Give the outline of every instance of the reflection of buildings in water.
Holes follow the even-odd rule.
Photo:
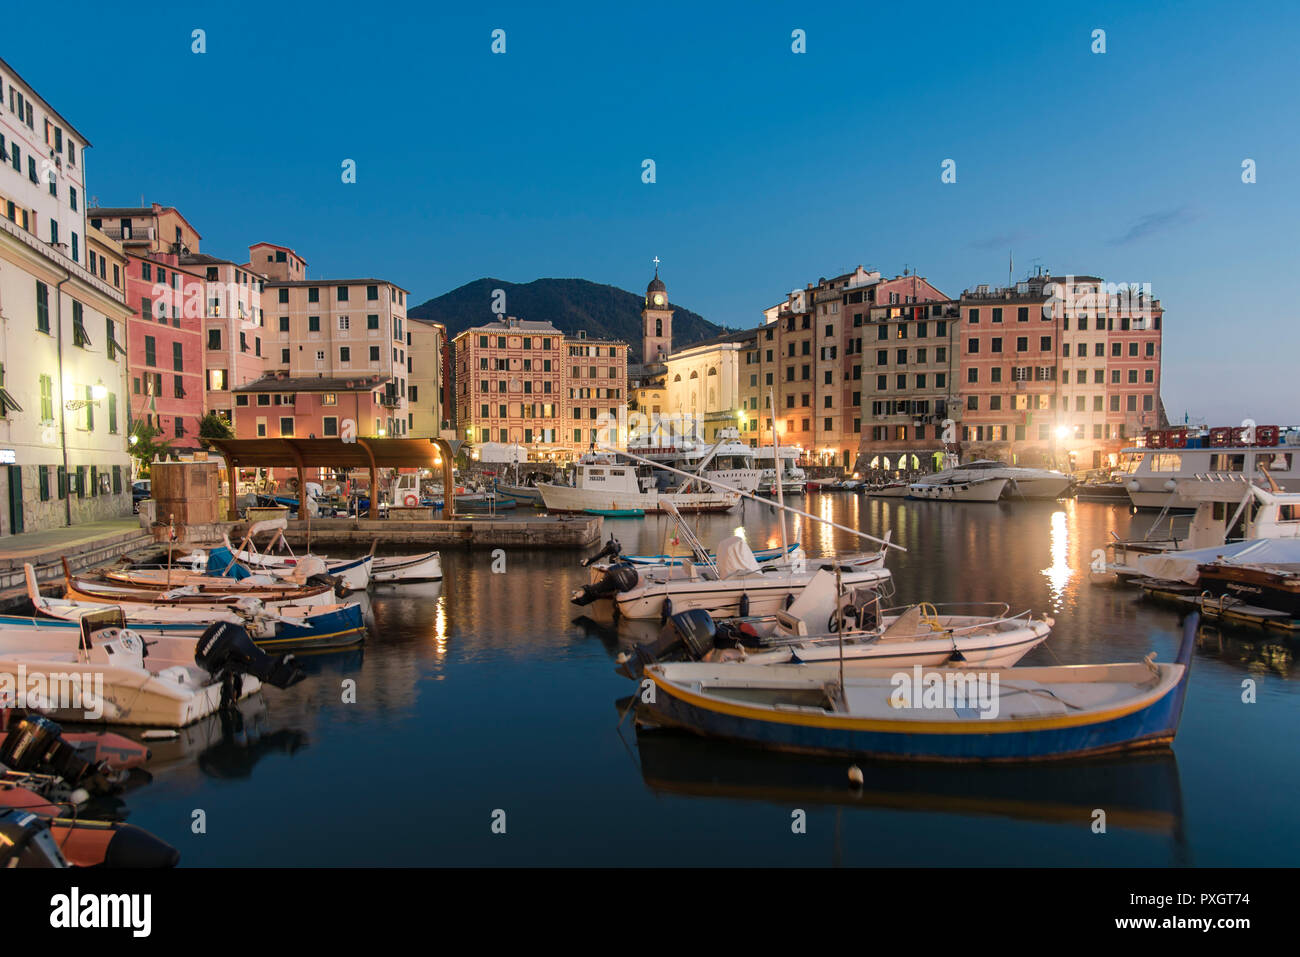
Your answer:
[[[1272,675],[1290,679],[1295,662],[1295,653],[1288,639],[1256,629],[1244,628],[1238,629],[1224,628],[1216,624],[1202,624],[1198,631],[1197,652],[1239,666],[1246,672]]]
[[[644,782],[653,792],[760,801],[786,806],[817,804],[971,816],[991,816],[1085,828],[1091,825],[1095,809],[1105,809],[1107,827],[1162,834],[1172,840],[1172,864],[1186,864],[1183,800],[1177,760],[1172,751],[1075,761],[1012,765],[952,765],[928,762],[858,762],[865,778],[860,789],[849,784],[846,760],[800,757],[729,744],[678,732],[638,730],[636,739]]]

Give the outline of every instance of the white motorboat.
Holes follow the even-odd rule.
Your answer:
[[[1205,430],[1173,429],[1145,433],[1145,446],[1125,449],[1121,454],[1120,467],[1132,504],[1139,508],[1195,509],[1199,502],[1183,495],[1178,485],[1182,481],[1218,477],[1258,475],[1265,468],[1284,492],[1300,492],[1300,427],[1252,426],[1253,435],[1246,435],[1244,429],[1223,427]]]
[[[913,483],[908,486],[909,498],[925,500],[967,502],[997,502],[1002,496],[1009,482],[1005,477],[982,477],[963,481],[951,480],[940,480],[935,476],[928,481]]]
[[[1153,534],[1163,523],[1155,522],[1144,539],[1111,541],[1107,546],[1105,563],[1092,569],[1090,575],[1093,583],[1108,584],[1140,576],[1163,577],[1152,572],[1152,566],[1143,564],[1143,559],[1152,556],[1216,548],[1229,544],[1229,536],[1241,521],[1241,535],[1237,542],[1300,538],[1300,492],[1283,492],[1261,488],[1240,475],[1214,475],[1178,481],[1174,494],[1181,500],[1197,506],[1184,533],[1174,533],[1174,519],[1187,515],[1171,516],[1168,534],[1163,537]]]
[[[640,476],[635,465],[620,464],[616,455],[605,453],[592,453],[583,457],[574,467],[573,485],[539,483],[538,487],[548,512],[584,512],[588,510],[629,511],[640,509],[647,513],[665,511],[668,504],[682,512],[722,512],[731,510],[741,499],[737,492],[705,490],[701,491],[657,491],[653,475]]]
[[[719,543],[716,562],[700,564],[683,559],[679,565],[635,566],[628,564],[590,566],[590,583],[570,596],[573,603],[582,606],[609,600],[620,615],[632,620],[662,619],[666,614],[700,608],[717,617],[756,614],[773,614],[799,595],[820,570],[838,568],[844,585],[850,587],[885,583],[892,577],[884,565],[884,551],[827,559],[808,559],[799,552],[792,553],[791,559],[759,563],[743,539],[733,535]]]
[[[929,484],[968,483],[986,479],[1004,478],[1010,482],[1003,492],[1007,497],[1040,500],[1054,500],[1065,494],[1072,482],[1070,476],[1055,470],[1014,466],[990,460],[978,460],[926,476],[925,482]]]
[[[651,646],[639,645],[628,658],[630,674],[638,674],[646,665],[661,659],[666,650],[680,648],[707,661],[742,661],[749,664],[843,663],[846,669],[901,666],[1010,667],[1047,638],[1053,622],[1048,619],[1035,620],[1029,612],[1010,615],[1008,605],[936,605],[924,603],[904,608],[881,608],[879,591],[873,587],[838,591],[834,573],[820,570],[791,607],[772,615],[737,618],[715,624],[703,611],[674,614],[670,633]]]
[[[56,720],[171,727],[183,727],[259,690],[263,681],[285,687],[304,677],[289,656],[271,659],[250,643],[241,628],[216,629],[196,650],[194,639],[153,639],[147,649],[143,637],[127,628],[120,608],[102,608],[83,612],[73,621],[46,619],[6,619],[0,630],[0,686],[7,685],[26,706]]]

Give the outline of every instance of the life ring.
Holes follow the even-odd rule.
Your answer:
[[[411,492],[409,492],[404,496],[403,503],[405,507],[414,507],[418,506],[419,502],[418,496]]]

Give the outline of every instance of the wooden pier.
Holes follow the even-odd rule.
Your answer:
[[[1139,579],[1134,582],[1149,598],[1180,606],[1185,609],[1199,611],[1203,618],[1233,624],[1286,632],[1292,634],[1300,633],[1300,621],[1285,612],[1251,605],[1227,596],[1215,596],[1197,591],[1194,586],[1152,579]]]

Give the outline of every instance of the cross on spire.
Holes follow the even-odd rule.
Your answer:
[[[653,262],[655,266],[655,275],[657,278],[658,272],[658,267],[660,263],[660,258],[656,255],[653,259]]]

